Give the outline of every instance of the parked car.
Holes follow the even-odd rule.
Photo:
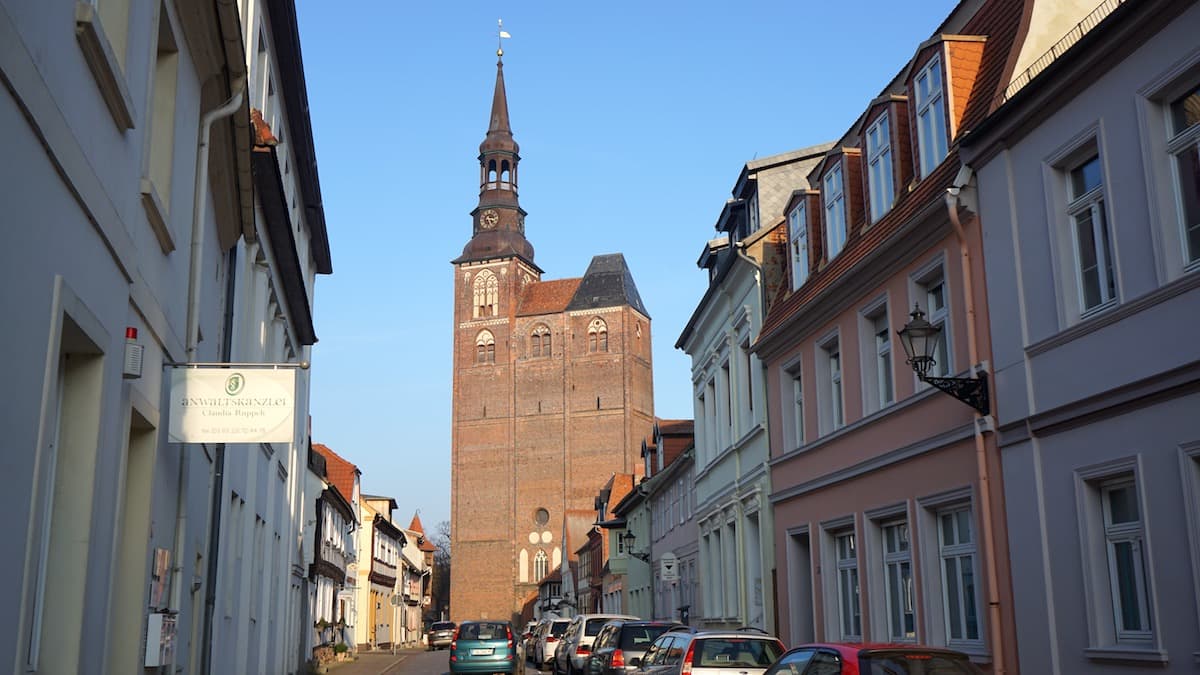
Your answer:
[[[725,631],[699,631],[687,627],[668,631],[657,638],[638,665],[638,675],[681,675],[686,672],[695,675],[762,675],[786,650],[778,638],[756,629]]]
[[[449,648],[449,673],[502,673],[515,674],[515,638],[511,625],[505,621],[489,621],[482,620],[463,622],[459,624]]]
[[[636,616],[615,614],[581,614],[574,617],[563,635],[561,643],[556,649],[553,670],[556,675],[579,675],[583,673],[593,643],[596,637],[607,622],[614,619],[637,620]]]
[[[609,621],[604,625],[592,644],[591,654],[585,669],[586,675],[625,675],[637,669],[631,662],[642,660],[646,651],[657,638],[668,630],[683,625],[670,622],[617,619]]]
[[[786,652],[766,671],[765,675],[979,675],[982,671],[970,661],[966,654],[948,649],[915,645],[875,645],[832,643],[800,645]]]
[[[545,669],[552,663],[556,646],[571,620],[560,618],[543,619],[535,635],[534,664],[540,669]]]
[[[454,633],[457,626],[454,622],[446,621],[432,623],[428,633],[428,646],[429,650],[442,649],[449,647],[454,637]]]

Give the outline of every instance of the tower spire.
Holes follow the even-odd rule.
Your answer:
[[[518,182],[519,146],[513,137],[510,122],[502,61],[503,49],[497,48],[496,77],[489,123],[486,135],[479,147],[480,177],[479,205],[471,213],[474,222],[473,235],[456,262],[491,259],[516,255],[533,265],[533,248],[524,235],[525,211],[520,207],[518,199]],[[503,28],[503,23],[498,21],[498,41],[511,37]]]

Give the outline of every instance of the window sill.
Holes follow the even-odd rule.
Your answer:
[[[1135,662],[1168,663],[1168,656],[1166,650],[1151,648],[1140,648],[1116,646],[1104,648],[1089,648],[1084,650],[1084,656],[1090,660],[1104,662]]]
[[[122,70],[109,42],[102,29],[99,17],[94,6],[86,2],[77,2],[75,13],[75,31],[78,42],[103,98],[120,132],[134,128],[133,109],[132,100],[127,88]]]
[[[164,255],[169,254],[175,250],[176,246],[166,219],[168,213],[162,203],[154,183],[149,178],[142,178],[140,184],[141,200],[151,228],[160,246]]]

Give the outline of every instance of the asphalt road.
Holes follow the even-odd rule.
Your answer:
[[[365,652],[361,653],[356,661],[333,665],[328,671],[329,675],[449,675],[448,662],[449,650],[428,651],[420,650],[405,650],[396,654]],[[546,675],[549,671],[539,671],[524,663],[518,655],[517,672],[513,675]]]

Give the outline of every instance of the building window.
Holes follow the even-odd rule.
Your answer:
[[[498,281],[495,275],[489,270],[483,270],[476,277],[473,287],[473,318],[479,318],[485,316],[498,316]]]
[[[849,532],[835,534],[835,544],[838,590],[838,603],[841,639],[849,641],[862,639],[861,614],[857,557],[854,532]]]
[[[861,362],[866,366],[862,369],[864,410],[868,412],[880,410],[894,401],[891,340],[892,332],[890,328],[886,301],[882,301],[865,311],[860,322],[861,329]]]
[[[1168,142],[1168,149],[1175,159],[1176,182],[1181,210],[1181,224],[1186,264],[1200,262],[1200,86],[1170,103],[1170,112],[1172,137]]]
[[[551,331],[545,326],[539,326],[533,330],[531,337],[531,355],[534,357],[547,357],[551,356]]]
[[[170,210],[172,171],[174,161],[177,84],[179,65],[179,52],[167,9],[164,5],[160,10],[153,82],[148,171],[150,180],[164,210]]]
[[[804,416],[804,401],[802,367],[797,363],[785,371],[790,381],[792,408],[791,418],[792,424],[791,430],[792,434],[790,446],[796,448],[804,445],[804,431],[805,427]]]
[[[844,423],[844,416],[842,396],[842,374],[840,352],[837,345],[833,345],[831,351],[827,352],[829,363],[832,419],[834,428],[841,427]]]
[[[893,176],[893,164],[891,154],[888,117],[885,112],[867,129],[867,158],[869,170],[869,190],[871,217],[872,223],[880,219],[891,207],[894,195]]]
[[[908,525],[906,521],[895,521],[883,524],[882,529],[888,629],[890,639],[903,641],[916,639],[915,622],[915,609],[912,570],[912,558],[909,542]]]
[[[821,433],[830,433],[844,425],[843,389],[842,384],[842,362],[838,338],[834,336],[820,344],[817,357],[818,395],[818,407]]]
[[[1136,487],[1132,476],[1105,483],[1101,486],[1101,498],[1104,520],[1104,533],[1109,581],[1111,589],[1113,614],[1118,641],[1126,640],[1145,641],[1151,639],[1151,628],[1146,577],[1146,559],[1142,524]]]
[[[545,577],[548,572],[548,556],[544,550],[538,550],[534,557],[534,582],[539,582]]]
[[[951,643],[958,641],[978,641],[980,636],[975,579],[975,546],[972,529],[972,511],[968,505],[938,512],[940,555],[942,571],[943,597],[947,635]]]
[[[747,205],[747,219],[748,227],[742,238],[756,232],[759,228],[759,201],[756,191],[749,199]]]
[[[495,364],[495,340],[493,334],[489,331],[485,330],[478,333],[476,341],[477,359],[477,363],[482,364]]]
[[[799,289],[806,280],[809,274],[808,243],[808,237],[804,201],[802,201],[789,213],[789,238],[791,254],[792,290]]]
[[[598,352],[608,352],[608,335],[606,323],[602,320],[596,317],[590,324],[588,330],[588,351],[593,353]]]
[[[1086,312],[1112,301],[1115,297],[1115,286],[1109,234],[1104,214],[1104,192],[1099,155],[1093,155],[1069,172],[1070,201],[1067,210],[1071,224],[1076,258],[1076,269],[1081,311]]]
[[[935,56],[919,72],[914,81],[916,92],[917,130],[921,177],[925,177],[942,162],[947,153],[947,135],[946,117],[942,87],[942,71],[939,57]]]
[[[927,375],[943,377],[953,372],[950,347],[952,343],[951,326],[949,320],[948,289],[945,283],[944,270],[940,264],[915,279],[915,301],[922,306],[927,315],[926,318],[932,325],[941,329],[941,338],[937,343],[933,364]]]
[[[847,234],[846,229],[845,201],[843,188],[842,171],[840,163],[835,163],[833,167],[823,178],[824,192],[826,238],[828,245],[827,259],[831,260],[838,254],[845,244]]]

